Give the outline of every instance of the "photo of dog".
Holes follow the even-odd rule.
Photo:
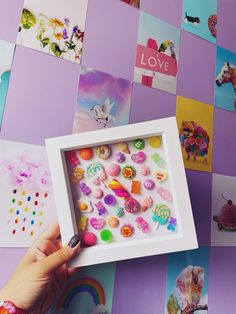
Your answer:
[[[185,12],[185,16],[184,21],[186,23],[190,23],[196,26],[200,24],[200,18],[198,17],[189,16],[187,13],[188,12]]]

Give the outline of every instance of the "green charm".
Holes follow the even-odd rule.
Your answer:
[[[134,142],[134,146],[135,148],[140,150],[144,148],[145,147],[145,143],[143,139],[136,139]]]
[[[100,236],[102,240],[102,241],[107,242],[111,242],[113,237],[112,233],[110,233],[112,232],[106,229],[105,229],[100,232]]]

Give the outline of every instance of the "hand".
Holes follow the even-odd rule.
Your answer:
[[[80,248],[79,236],[77,235],[73,236],[68,245],[62,247],[60,238],[58,239],[60,232],[58,223],[57,223],[43,233],[27,252],[6,285],[0,290],[0,299],[13,302],[20,309],[28,311],[32,314],[40,313],[41,314],[46,312],[55,300],[56,295],[62,288],[66,280],[74,273],[76,269],[68,269],[65,263],[74,257]]]

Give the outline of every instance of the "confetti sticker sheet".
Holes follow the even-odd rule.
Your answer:
[[[0,225],[1,232],[0,243],[1,247],[28,247],[48,225],[56,219],[56,214],[48,164],[45,150],[43,147],[0,140],[0,149],[1,153],[0,158],[0,192],[1,206],[0,210],[1,214]]]
[[[175,235],[178,230],[178,222],[171,189],[171,182],[168,176],[168,167],[162,135],[141,139],[136,139],[132,141],[87,148],[66,152],[66,158],[78,227],[82,237],[82,246],[91,246],[96,244],[103,245],[110,242],[131,241],[135,239],[143,239],[149,237],[158,237]]]
[[[69,2],[64,0],[53,0],[49,1],[43,0],[25,0],[24,2],[17,41],[18,44],[47,53],[60,58],[75,62],[80,63],[84,36],[85,20],[86,16],[88,0],[70,0]]]

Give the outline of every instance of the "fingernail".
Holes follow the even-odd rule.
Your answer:
[[[68,244],[71,248],[73,248],[80,242],[80,238],[79,235],[75,234],[71,239]]]

